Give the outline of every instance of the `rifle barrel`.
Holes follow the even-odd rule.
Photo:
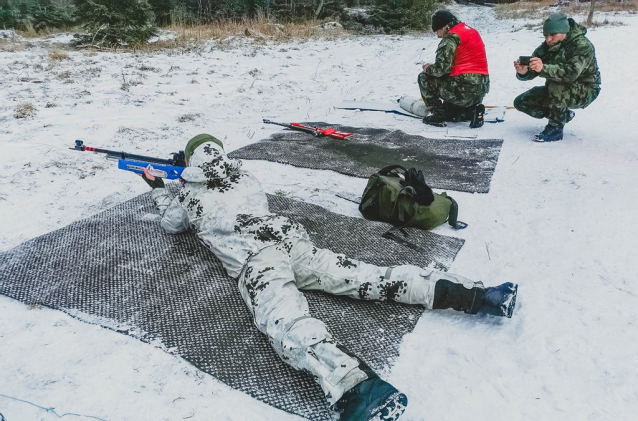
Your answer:
[[[135,154],[125,152],[121,151],[115,151],[106,149],[96,148],[84,145],[82,141],[76,140],[76,145],[73,149],[81,151],[88,151],[98,153],[104,153],[109,157],[126,160],[134,160],[143,161],[151,163],[163,164],[170,165],[177,165],[176,160],[174,159],[166,159]]]

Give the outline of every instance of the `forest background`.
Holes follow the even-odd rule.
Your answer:
[[[396,32],[426,29],[430,23],[430,16],[435,6],[435,0],[0,0],[0,28],[34,32],[49,31],[53,29],[66,30],[80,27],[98,40],[111,44],[119,44],[143,42],[156,33],[158,27],[165,27],[173,25],[198,25],[216,22],[258,19],[266,19],[274,23],[281,23],[335,20],[349,30],[368,32]]]

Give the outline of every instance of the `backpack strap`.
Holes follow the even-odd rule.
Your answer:
[[[378,171],[378,174],[385,176],[389,175],[390,172],[396,169],[400,169],[403,171],[404,175],[407,171],[404,167],[398,164],[394,164],[396,165],[390,165],[385,167]]]
[[[469,225],[466,223],[458,220],[458,204],[452,197],[448,196],[446,197],[451,201],[451,205],[448,220],[449,225],[458,230],[466,228]]]

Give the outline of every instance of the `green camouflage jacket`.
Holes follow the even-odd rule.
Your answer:
[[[435,77],[441,77],[450,74],[454,61],[456,50],[460,44],[461,40],[458,34],[452,33],[447,33],[441,40],[437,48],[435,62],[426,69],[425,73]]]
[[[551,47],[544,42],[534,51],[533,56],[541,58],[543,65],[543,70],[539,73],[529,69],[525,75],[516,74],[519,80],[530,80],[539,76],[553,82],[577,82],[588,84],[601,84],[601,79],[596,59],[594,46],[585,36],[587,30],[570,18],[569,23],[571,28],[566,37],[563,41]]]

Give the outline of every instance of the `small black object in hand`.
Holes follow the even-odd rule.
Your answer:
[[[519,60],[520,65],[529,66],[530,62],[530,59],[533,57],[531,56],[521,56],[520,55]]]

